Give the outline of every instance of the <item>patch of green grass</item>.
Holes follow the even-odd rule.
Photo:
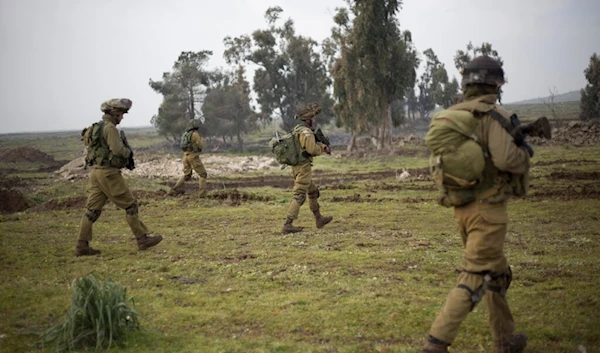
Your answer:
[[[0,352],[41,351],[33,346],[40,333],[55,325],[67,306],[68,284],[93,270],[97,278],[111,278],[122,285],[136,301],[136,308],[153,323],[152,330],[131,334],[126,346],[110,349],[117,352],[419,352],[434,317],[456,281],[456,273],[462,254],[462,245],[450,210],[435,204],[436,190],[430,180],[396,181],[392,171],[401,167],[419,169],[427,167],[427,157],[386,157],[350,159],[321,157],[315,159],[315,180],[336,180],[321,188],[321,212],[335,217],[332,223],[319,230],[306,203],[294,224],[305,227],[301,234],[281,235],[291,194],[291,178],[287,169],[273,174],[290,180],[288,188],[237,188],[241,202],[215,198],[199,199],[190,194],[182,197],[146,197],[140,205],[140,217],[153,233],[163,234],[166,240],[148,251],[139,251],[126,223],[124,211],[108,204],[94,227],[93,247],[103,250],[101,256],[75,258],[73,253],[83,209],[62,209],[0,216],[0,258],[2,262],[0,305]],[[586,179],[600,168],[600,148],[537,147],[532,166],[532,186],[528,197],[509,202],[509,225],[505,250],[515,276],[507,296],[518,328],[529,335],[528,352],[576,352],[580,344],[590,352],[600,352],[598,283],[600,226],[600,199],[588,195],[599,188],[597,180]],[[482,304],[465,320],[452,350],[456,352],[489,352],[492,344]],[[85,181],[73,183],[50,177],[38,186],[37,194],[44,198],[66,197],[71,194],[84,195]],[[127,178],[133,190],[153,190],[161,187],[160,180]],[[355,177],[367,173],[380,173],[375,180]],[[243,175],[226,176],[235,180]]]

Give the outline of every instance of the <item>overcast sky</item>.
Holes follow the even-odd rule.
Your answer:
[[[297,33],[320,41],[329,36],[336,7],[345,6],[344,0],[231,0],[225,1],[187,0],[0,0],[0,133],[38,131],[78,130],[101,118],[100,105],[104,100],[115,97],[127,97],[134,101],[133,107],[120,126],[149,126],[151,118],[157,111],[162,98],[148,86],[149,79],[160,80],[163,72],[170,70],[181,51],[212,50],[214,54],[208,68],[227,67],[222,57],[224,37],[248,34],[257,29],[265,29],[264,12],[270,6],[279,5],[284,10],[283,18],[293,18]],[[587,83],[583,73],[593,52],[600,53],[600,0],[518,0],[491,1],[471,0],[406,0],[399,15],[401,28],[410,30],[419,53],[431,47],[452,75],[458,75],[453,65],[453,55],[470,41],[477,45],[488,41],[500,53],[509,82],[504,89],[504,102],[547,96],[549,88],[555,87],[558,93],[580,89]]]

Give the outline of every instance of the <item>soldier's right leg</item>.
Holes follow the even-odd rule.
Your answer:
[[[506,294],[512,280],[512,272],[510,266],[503,275],[495,277],[489,284],[485,296],[488,309],[488,320],[494,342],[494,353],[519,353],[523,351],[527,344],[527,336],[522,333],[514,333],[515,326],[513,317],[507,301]]]
[[[191,165],[193,170],[198,174],[199,178],[199,189],[198,193],[200,197],[205,197],[207,192],[206,188],[207,180],[207,173],[205,168],[201,160],[197,154],[196,156],[189,161]]]
[[[107,200],[107,197],[98,186],[97,181],[97,175],[92,171],[89,178],[88,184],[86,188],[87,198],[86,207],[86,211],[82,217],[79,229],[79,235],[75,251],[75,256],[83,256],[96,255],[101,253],[100,250],[97,250],[90,247],[88,242],[92,240],[92,230],[93,224],[101,216],[101,211]]]

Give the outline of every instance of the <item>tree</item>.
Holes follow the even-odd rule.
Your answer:
[[[353,133],[353,142],[357,134],[371,130],[379,150],[390,145],[392,128],[401,122],[400,116],[394,117],[395,112],[400,112],[392,107],[395,101],[402,101],[408,91],[414,87],[418,58],[412,44],[412,37],[409,31],[401,32],[396,16],[402,2],[397,0],[347,0],[349,8],[338,8],[333,20],[337,26],[332,29],[332,35],[324,47],[329,58],[330,70],[334,79],[334,94],[336,101],[337,123]],[[350,143],[349,150],[355,145]]]
[[[457,51],[454,57],[454,61],[456,69],[460,72],[474,57],[481,56],[485,55],[493,58],[499,61],[501,65],[503,65],[503,61],[496,50],[493,49],[491,44],[487,42],[483,42],[480,47],[475,47],[470,41],[466,47],[466,51],[461,50],[457,50]]]
[[[428,116],[430,112],[434,110],[436,105],[447,108],[453,104],[457,99],[459,87],[458,82],[454,77],[452,81],[449,81],[447,72],[444,64],[440,62],[433,50],[430,48],[423,52],[426,64],[424,72],[421,77],[418,86],[419,90],[419,94],[417,102],[418,109],[422,118]]]
[[[213,136],[230,137],[236,137],[238,152],[243,152],[243,135],[256,128],[257,115],[250,106],[250,91],[249,84],[244,77],[244,68],[240,65],[235,73],[222,73],[215,75],[215,84],[207,92],[202,109],[205,120],[206,129],[211,132]]]
[[[172,141],[178,140],[189,119],[199,118],[203,117],[200,109],[212,74],[204,68],[212,54],[211,50],[199,52],[182,52],[173,66],[173,71],[164,73],[161,81],[148,80],[150,87],[156,92],[163,95],[163,99],[157,115],[153,116],[151,122],[158,130],[160,134]]]
[[[581,90],[580,107],[580,119],[584,120],[595,119],[600,119],[600,60],[597,54],[595,53],[591,56],[589,66],[583,71],[588,82],[588,84]]]
[[[558,118],[556,111],[556,107],[555,98],[557,94],[556,86],[552,88],[549,88],[549,95],[547,98],[543,98],[541,99],[543,104],[549,109],[552,114],[553,118],[556,119]]]
[[[322,106],[323,112],[319,120],[327,124],[332,115],[331,109],[333,102],[328,92],[331,81],[327,75],[327,70],[317,50],[318,45],[314,40],[296,34],[293,21],[289,19],[282,24],[278,26],[280,14],[284,11],[279,7],[269,7],[265,14],[269,29],[254,31],[251,36],[243,35],[236,38],[226,37],[224,41],[226,48],[224,55],[227,62],[236,64],[251,63],[259,67],[254,72],[253,89],[258,96],[257,100],[261,110],[261,118],[268,119],[279,116],[282,120],[282,129],[291,130],[298,122],[293,118],[298,109],[303,105],[315,102]]]

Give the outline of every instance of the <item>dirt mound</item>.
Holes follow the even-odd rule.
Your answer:
[[[21,147],[4,151],[0,153],[0,162],[16,163],[25,161],[30,162],[40,163],[50,165],[54,165],[57,163],[52,156],[38,150],[34,148],[25,146],[26,147]]]
[[[536,145],[561,146],[566,145],[578,146],[585,146],[600,145],[600,121],[589,121],[585,122],[579,121],[572,121],[564,127],[558,128],[554,128],[552,131],[552,140],[546,140],[536,137],[527,139],[533,144]]]
[[[88,173],[91,169],[84,169],[85,165],[85,157],[81,157],[77,158],[62,166],[56,173],[60,175],[66,179],[71,180],[87,177]]]
[[[19,212],[23,211],[31,206],[31,202],[26,199],[24,195],[20,192],[16,190],[0,190],[0,214],[5,214]]]

